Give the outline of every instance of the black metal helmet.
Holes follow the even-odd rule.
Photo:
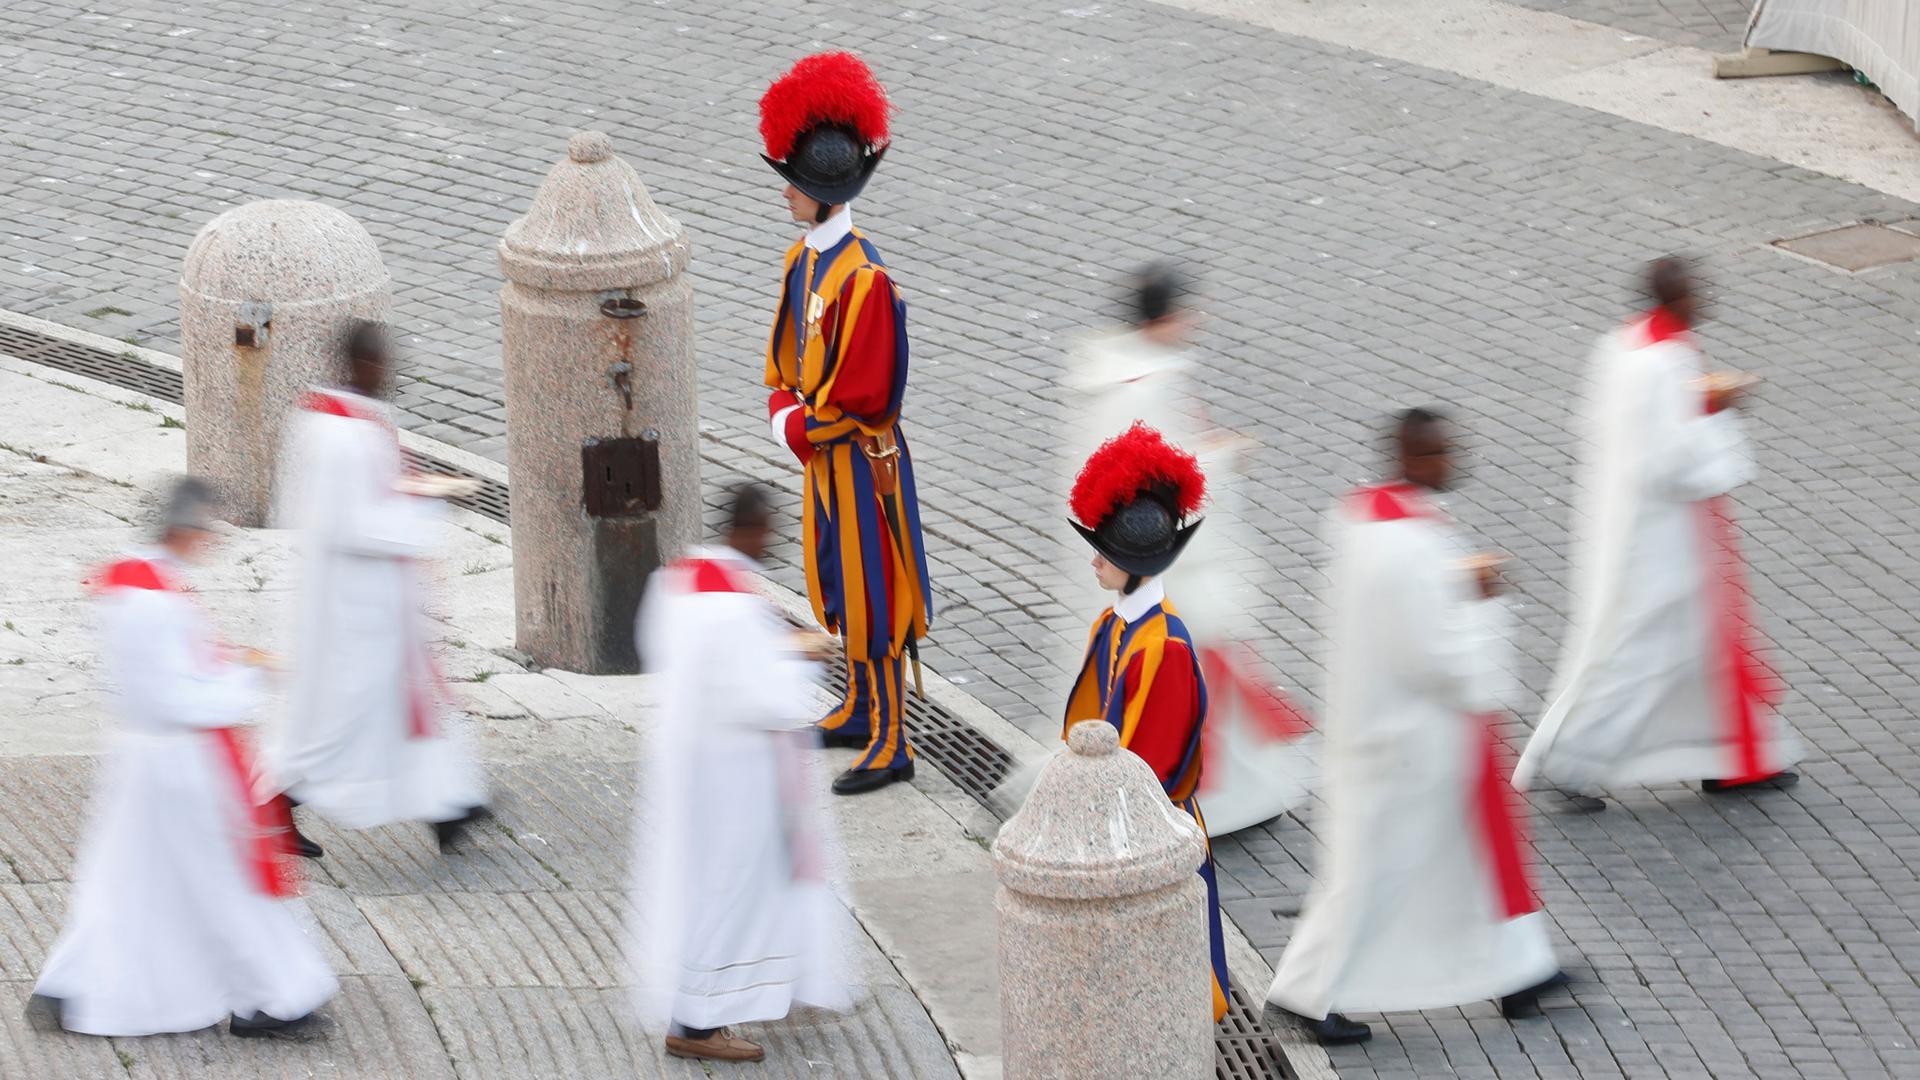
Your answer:
[[[861,192],[885,152],[889,139],[888,120],[891,109],[883,88],[865,63],[849,52],[827,52],[804,57],[770,86],[760,101],[760,129],[765,146],[764,159],[796,188],[825,205],[846,203]]]
[[[1076,481],[1071,499],[1072,525],[1107,561],[1131,574],[1146,577],[1162,573],[1175,562],[1201,522],[1191,518],[1205,497],[1205,481],[1195,457],[1167,443],[1158,431],[1137,422],[1129,430],[1102,444],[1090,457]]]

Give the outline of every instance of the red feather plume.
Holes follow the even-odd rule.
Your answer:
[[[1095,528],[1117,509],[1136,498],[1144,490],[1159,487],[1171,488],[1179,517],[1184,518],[1197,511],[1205,499],[1205,479],[1195,456],[1169,444],[1157,430],[1137,421],[1125,432],[1106,441],[1091,455],[1075,481],[1070,502],[1071,511],[1084,527]]]
[[[766,91],[760,101],[760,128],[768,157],[784,162],[800,135],[820,123],[846,124],[870,147],[880,147],[888,141],[888,120],[891,109],[884,90],[866,64],[852,53],[841,51],[814,54],[801,59]]]

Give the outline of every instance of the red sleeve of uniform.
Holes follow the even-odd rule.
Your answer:
[[[1188,649],[1179,641],[1168,641],[1158,671],[1148,691],[1147,702],[1128,748],[1147,762],[1164,784],[1171,779],[1181,763],[1191,738],[1193,725],[1198,711],[1198,691]],[[1131,692],[1137,692],[1145,657],[1137,654],[1128,667],[1125,684]]]
[[[887,416],[898,357],[894,289],[884,271],[876,268],[858,273],[848,284],[839,304],[843,312],[849,308],[854,289],[868,288],[856,323],[840,325],[841,358],[833,381],[832,402],[848,415],[873,422]]]
[[[778,434],[802,465],[806,464],[812,455],[814,449],[806,436],[805,411],[798,393],[790,389],[774,389],[769,396],[768,410],[770,422],[779,420],[782,410],[788,410]]]

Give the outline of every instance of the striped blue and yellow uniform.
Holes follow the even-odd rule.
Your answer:
[[[821,728],[869,738],[857,769],[902,768],[913,756],[903,725],[904,656],[908,640],[924,637],[930,618],[930,592],[911,455],[899,420],[908,374],[905,306],[872,244],[857,228],[831,247],[819,252],[799,242],[787,253],[781,303],[770,336],[766,373],[777,413],[783,400],[797,404],[784,437],[804,465],[803,540],[809,593],[816,619],[845,640],[850,676],[841,702],[821,720]],[[891,494],[882,492],[861,437],[892,438],[897,479]]]
[[[1083,720],[1104,719],[1119,731],[1120,745],[1139,755],[1157,774],[1169,799],[1195,819],[1205,837],[1205,824],[1195,795],[1202,769],[1202,733],[1207,711],[1207,692],[1198,656],[1186,627],[1169,604],[1161,602],[1130,623],[1108,608],[1093,626],[1085,659],[1068,702],[1063,732]],[[1215,870],[1210,845],[1199,873],[1207,889],[1214,1019],[1224,1018],[1227,1007],[1228,976]]]

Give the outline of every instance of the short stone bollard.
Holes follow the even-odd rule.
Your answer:
[[[1171,805],[1151,769],[1136,756],[1119,750],[1117,732],[1109,723],[1094,720],[1077,723],[1069,733],[1068,750],[1045,766],[1021,809],[1002,828],[992,848],[996,875],[1004,1071],[1008,1080],[1111,1078],[1201,1079],[1214,1073],[1212,1008],[1205,886],[1196,872],[1205,857],[1205,841],[1192,819]]]
[[[318,203],[295,200],[269,200],[245,204],[217,215],[198,232],[185,257],[181,282],[181,336],[189,471],[215,482],[235,523],[254,527],[267,522],[284,418],[311,383],[339,380],[339,345],[348,323],[355,318],[387,320],[391,302],[391,279],[368,232],[345,212]]]
[[[510,224],[497,250],[507,282],[500,295],[507,399],[517,646],[541,665],[598,674],[635,672],[634,616],[648,573],[698,539],[700,512],[691,282],[684,274],[691,250],[683,227],[654,204],[633,167],[612,153],[610,139],[601,132],[579,132],[569,140],[567,157],[552,167],[524,216]]]

